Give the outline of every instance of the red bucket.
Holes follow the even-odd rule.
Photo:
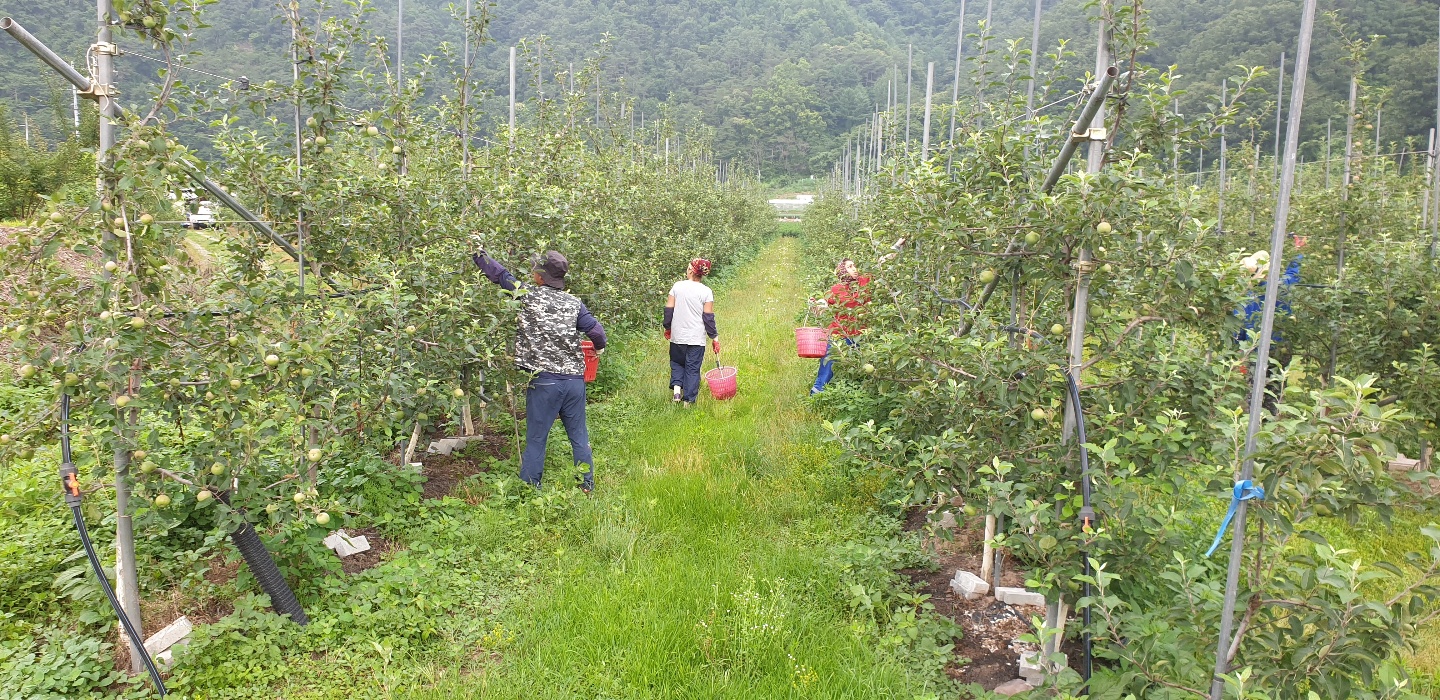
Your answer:
[[[796,344],[799,357],[806,358],[822,358],[826,353],[828,342],[828,329],[813,327],[801,327],[795,329]]]
[[[737,378],[738,370],[734,367],[719,366],[705,373],[704,378],[714,399],[719,400],[726,400],[735,396],[737,392]]]
[[[588,339],[581,342],[581,347],[584,358],[584,382],[591,382],[595,381],[598,373],[598,355],[594,347],[594,343]]]

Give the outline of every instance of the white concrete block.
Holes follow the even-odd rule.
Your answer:
[[[337,530],[327,537],[323,542],[327,547],[335,551],[338,557],[343,558],[351,555],[369,550],[370,546],[365,536],[353,537],[341,530]]]
[[[949,530],[953,530],[957,528],[957,522],[953,512],[947,510],[943,512],[938,524],[938,529]]]
[[[1044,596],[1038,593],[1028,591],[1023,588],[1011,587],[996,587],[995,594],[996,599],[1011,605],[1024,605],[1045,606],[1046,602]]]
[[[951,582],[951,587],[954,592],[968,600],[975,600],[989,593],[989,584],[972,573],[962,570],[958,570]]]
[[[165,652],[183,641],[193,631],[193,626],[185,616],[181,616],[169,625],[152,635],[144,641],[145,648],[153,657]]]

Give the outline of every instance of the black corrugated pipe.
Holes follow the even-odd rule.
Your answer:
[[[249,569],[259,582],[262,589],[270,598],[272,607],[277,614],[287,615],[296,623],[303,626],[308,624],[308,618],[303,609],[252,525],[247,521],[231,533],[231,539],[244,558]],[[222,496],[222,500],[229,501]]]
[[[59,471],[64,498],[71,511],[76,529],[93,571],[130,642],[132,652],[139,655],[159,695],[166,696],[168,692],[154,663],[139,634],[123,610],[90,539],[81,508],[83,497],[78,481],[78,470],[73,464],[71,446],[68,429],[70,396],[62,393],[60,414],[62,461]]]

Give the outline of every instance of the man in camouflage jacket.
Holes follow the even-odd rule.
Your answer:
[[[571,443],[575,464],[590,466],[580,485],[587,494],[593,489],[593,460],[586,421],[585,370],[580,334],[590,337],[597,352],[603,351],[607,341],[604,329],[579,298],[564,292],[564,278],[569,269],[568,259],[554,250],[532,262],[532,283],[521,283],[502,265],[482,251],[473,256],[473,261],[487,278],[508,291],[518,291],[521,304],[514,350],[517,367],[533,375],[525,393],[527,414],[526,443],[521,462],[520,478],[538,488],[542,480],[546,448],[550,429],[557,417],[561,420]]]

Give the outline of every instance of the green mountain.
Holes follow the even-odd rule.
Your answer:
[[[606,35],[604,90],[623,89],[647,118],[664,110],[671,119],[709,125],[722,156],[741,158],[775,175],[826,172],[848,133],[868,123],[872,109],[886,102],[888,81],[898,76],[900,102],[904,104],[907,48],[913,46],[915,70],[911,87],[917,126],[926,62],[936,62],[937,93],[949,97],[961,0],[738,0],[627,1],[517,0],[490,7],[489,41],[476,48],[475,86],[503,98],[508,89],[508,48],[517,43],[534,47],[544,35],[544,58],[523,62],[520,98],[536,92],[535,76],[544,76],[548,90],[559,90],[570,65],[594,56]],[[1437,3],[1412,0],[1331,3],[1340,21],[1318,23],[1305,114],[1306,153],[1316,156],[1329,117],[1341,128],[1351,69],[1338,26],[1352,37],[1374,37],[1365,62],[1366,95],[1381,112],[1379,138],[1386,143],[1415,139],[1421,149],[1435,118]],[[1238,65],[1278,66],[1281,51],[1293,55],[1299,17],[1299,0],[1147,0],[1143,6],[1154,45],[1143,58],[1158,66],[1175,65],[1186,111],[1207,109],[1223,78],[1236,74]],[[190,66],[222,76],[285,80],[289,74],[289,31],[273,0],[221,0],[205,10],[211,27],[197,32]],[[402,42],[407,73],[417,74],[428,57],[460,52],[462,0],[403,0],[403,38],[396,33],[400,1],[370,2],[368,24],[393,58]],[[8,37],[0,37],[0,95],[15,116],[28,114],[36,132],[51,137],[72,128],[69,90]],[[81,64],[93,31],[94,4],[80,0],[3,0],[0,14],[14,17],[67,58]],[[1042,10],[1041,45],[1048,52],[1065,39],[1076,78],[1093,64],[1094,31],[1087,0],[1049,0]],[[965,0],[966,30],[973,33],[988,10],[995,29],[990,49],[1002,49],[1011,38],[1028,47],[1034,3],[1027,0]],[[146,93],[133,85],[155,79],[154,52],[142,46],[124,46],[133,53],[118,60],[126,103],[139,103]],[[1255,101],[1256,138],[1266,144],[1271,130],[1274,83],[1266,81],[1272,94]],[[183,79],[194,84],[218,84],[220,79],[187,70]],[[975,78],[969,61],[960,79],[968,88]],[[504,117],[503,99],[490,100],[495,118]],[[978,53],[980,41],[967,38],[966,55]],[[306,2],[310,17],[324,11]]]

